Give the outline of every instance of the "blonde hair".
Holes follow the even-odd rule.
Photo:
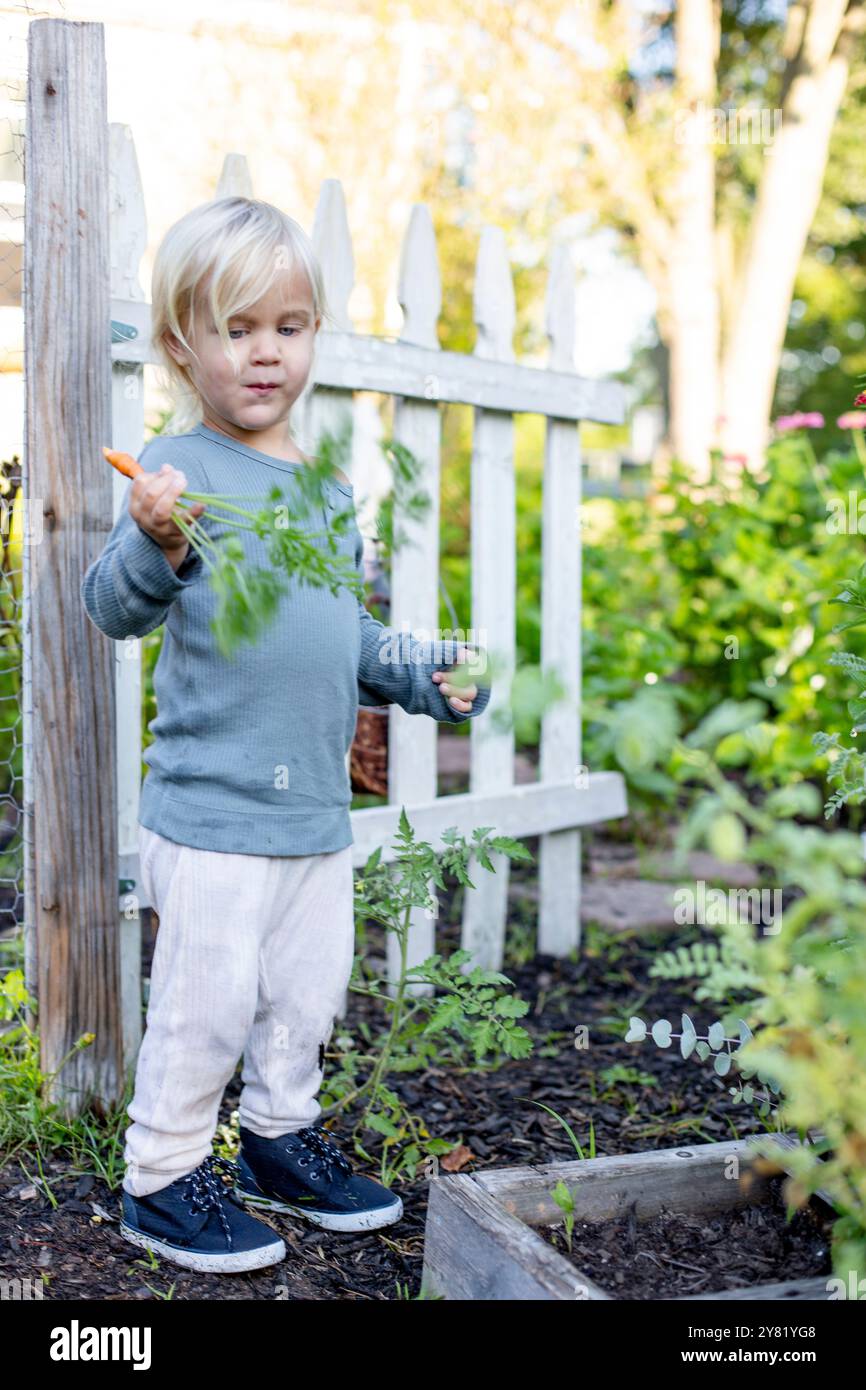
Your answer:
[[[185,334],[194,331],[195,298],[202,292],[207,292],[208,305],[228,358],[238,371],[237,358],[226,328],[230,318],[251,306],[267,294],[278,277],[287,271],[304,271],[310,284],[315,318],[333,322],[327,306],[321,266],[309,237],[295,220],[270,203],[239,196],[214,199],[191,210],[170,227],[157,249],[152,276],[152,342],[159,360],[158,374],[174,409],[163,430],[168,434],[186,433],[202,420],[203,404],[188,368],[176,362],[165,345],[164,334],[170,330],[195,359],[196,355]],[[292,415],[304,406],[313,388],[316,336],[308,382],[292,409]],[[291,415],[289,423],[293,438],[299,433]],[[299,441],[301,448],[309,448],[308,441]]]

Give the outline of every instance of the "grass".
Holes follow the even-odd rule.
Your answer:
[[[0,1094],[0,1148],[5,1164],[16,1158],[24,1176],[41,1187],[53,1206],[57,1204],[44,1170],[50,1157],[61,1152],[69,1159],[73,1174],[92,1174],[104,1180],[112,1192],[120,1186],[124,1172],[124,1132],[128,1124],[127,1107],[132,1098],[132,1077],[128,1078],[121,1100],[106,1109],[85,1106],[75,1117],[66,1116],[60,1103],[49,1099],[52,1084],[72,1057],[93,1041],[88,1033],[78,1039],[54,1071],[47,1074],[41,1070],[38,1032],[26,1022],[27,1012],[36,1006],[26,990],[18,958],[23,952],[23,942],[7,941],[0,943]]]

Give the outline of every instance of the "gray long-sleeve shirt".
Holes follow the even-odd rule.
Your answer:
[[[358,706],[397,703],[408,712],[458,724],[482,712],[490,699],[490,685],[479,685],[471,714],[454,711],[430,676],[453,665],[460,642],[421,641],[377,622],[350,591],[342,586],[337,594],[290,578],[275,619],[257,643],[242,645],[230,661],[219,653],[210,626],[217,602],[203,561],[193,548],[175,572],[158,544],[129,516],[130,483],[119,515],[101,554],[85,572],[80,591],[89,617],[102,632],[117,640],[144,635],[165,622],[162,646],[153,677],[158,713],[149,725],[154,739],[143,755],[149,769],[141,789],[140,823],[173,841],[204,849],[264,855],[306,855],[335,851],[351,844],[351,789],[345,759],[355,731]],[[277,459],[199,424],[186,435],[154,437],[138,458],[145,471],[157,473],[166,461],[185,474],[189,492],[244,495],[237,504],[257,510],[276,483],[290,501],[293,475],[308,466]],[[322,519],[309,518],[307,526],[321,531],[334,511],[354,510],[353,486],[334,480],[326,483]],[[250,531],[237,531],[248,563],[265,568],[270,564],[264,540]],[[339,553],[353,557],[358,574],[362,574],[363,543],[356,521],[339,542]],[[205,510],[199,522],[216,541],[231,529],[228,519]]]

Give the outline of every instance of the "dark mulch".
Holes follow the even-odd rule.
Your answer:
[[[711,1293],[753,1285],[831,1275],[830,1234],[834,1217],[820,1200],[795,1212],[788,1223],[782,1177],[771,1178],[767,1201],[710,1216],[663,1211],[650,1220],[637,1222],[633,1209],[618,1220],[592,1224],[576,1221],[569,1252],[563,1226],[539,1227],[539,1231],[589,1279],[611,1295],[628,1300],[660,1300]]]
[[[460,1171],[569,1159],[575,1154],[559,1122],[531,1102],[540,1101],[563,1114],[584,1146],[594,1125],[596,1154],[602,1156],[747,1135],[765,1128],[762,1122],[729,1100],[725,1083],[693,1059],[683,1062],[675,1047],[663,1052],[651,1042],[633,1046],[622,1041],[629,1012],[677,1019],[685,1006],[704,1032],[716,1011],[690,1005],[690,987],[648,978],[655,949],[693,940],[693,933],[616,940],[606,951],[587,933],[577,961],[540,957],[515,965],[515,952],[531,950],[536,905],[519,894],[521,885],[535,880],[535,867],[512,865],[513,892],[506,972],[531,1009],[523,1022],[534,1038],[534,1052],[526,1061],[509,1061],[492,1070],[442,1066],[395,1077],[390,1081],[433,1134],[466,1147]],[[15,1158],[0,1170],[0,1277],[33,1277],[42,1272],[50,1279],[44,1296],[53,1299],[150,1299],[170,1292],[175,1299],[391,1299],[417,1296],[420,1288],[427,1178],[396,1184],[406,1207],[402,1221],[382,1231],[357,1236],[324,1233],[291,1218],[263,1217],[286,1240],[287,1260],[264,1272],[238,1276],[202,1276],[166,1264],[151,1270],[144,1255],[118,1235],[119,1193],[97,1177],[72,1173],[68,1159],[57,1155],[43,1167],[57,1206],[31,1185]],[[462,890],[459,886],[443,900],[436,947],[447,951],[458,945]],[[351,995],[348,1015],[336,1027],[354,1032],[360,1020],[377,1018],[370,1002]],[[227,1124],[241,1092],[239,1071],[226,1090],[219,1121]],[[603,1075],[616,1063],[636,1069],[645,1080],[618,1082]],[[587,1024],[589,1047],[577,1050],[574,1029]],[[368,948],[381,951],[381,938],[371,927]],[[348,1132],[345,1119],[333,1128],[338,1140]]]

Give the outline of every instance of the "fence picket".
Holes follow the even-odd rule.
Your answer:
[[[243,154],[231,152],[224,156],[223,164],[214,197],[217,199],[234,196],[253,198],[253,187],[247,159]]]
[[[497,731],[491,721],[492,710],[506,710],[515,661],[516,509],[513,415],[478,407],[474,412],[471,490],[472,626],[482,646],[501,663],[486,718],[471,727],[470,788],[473,793],[506,797],[514,785],[514,736],[512,728]],[[474,298],[474,317],[478,332],[475,354],[490,361],[514,362],[513,342],[515,305],[512,277],[503,230],[486,225],[482,230],[477,261]],[[472,952],[471,966],[495,969],[502,964],[507,917],[510,859],[503,853],[494,854],[495,875],[479,867],[473,855],[468,872],[477,889],[463,899],[462,946]]]
[[[117,736],[118,847],[120,880],[133,886],[121,895],[120,937],[121,1003],[125,1068],[133,1066],[142,1037],[141,958],[141,919],[142,891],[139,882],[138,827],[142,751],[141,722],[142,676],[141,639],[132,637],[114,644],[116,680]],[[147,301],[139,280],[139,267],[148,242],[145,203],[131,127],[113,122],[109,127],[110,295],[144,305]],[[114,359],[111,367],[111,447],[136,454],[140,451],[144,428],[144,364]],[[113,517],[118,518],[128,482],[112,469]]]
[[[407,447],[425,466],[420,484],[430,496],[430,505],[422,519],[414,518],[395,500],[393,519],[395,537],[403,539],[392,555],[390,621],[402,643],[411,631],[435,638],[439,623],[439,544],[441,420],[435,371],[430,372],[428,401],[395,398],[393,438]],[[435,234],[428,208],[418,203],[413,207],[402,247],[397,293],[405,317],[401,339],[438,352],[437,322],[441,308],[441,288]],[[389,801],[399,806],[436,799],[438,725],[431,719],[414,717],[395,704],[389,714]],[[411,912],[408,947],[408,963],[417,964],[435,950],[435,919],[430,909],[416,908]],[[400,968],[397,939],[389,935],[387,946],[388,976],[393,982]],[[432,897],[436,898],[435,884],[428,884]],[[416,992],[429,992],[428,987],[416,987]]]
[[[567,699],[550,708],[542,719],[539,772],[542,781],[573,776],[577,791],[589,790],[579,769],[581,738],[580,687],[581,615],[581,466],[579,425],[551,417],[546,423],[542,547],[542,669],[556,673],[567,691]],[[581,836],[578,829],[562,829],[542,835],[539,845],[539,890],[538,951],[561,957],[576,947],[580,939],[580,900]],[[566,372],[573,367],[575,316],[574,273],[568,249],[560,244],[552,254],[546,301],[546,326],[550,344],[549,361],[552,368]]]

